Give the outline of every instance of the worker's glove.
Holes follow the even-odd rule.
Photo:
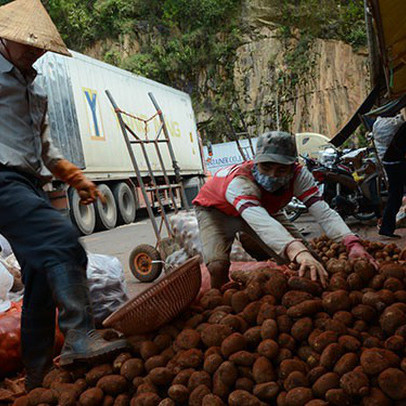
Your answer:
[[[61,159],[52,167],[51,171],[54,176],[59,179],[73,187],[77,190],[82,204],[87,205],[93,203],[98,197],[104,205],[106,202],[104,197],[97,188],[95,184],[87,178],[79,168],[69,161],[65,159]]]
[[[342,241],[345,246],[347,250],[349,259],[355,260],[356,259],[364,259],[371,263],[376,269],[378,269],[378,265],[374,258],[367,252],[361,243],[358,237],[354,235],[349,235],[344,237]]]
[[[292,262],[296,262],[299,266],[299,276],[303,278],[306,274],[306,271],[309,270],[311,280],[316,281],[319,279],[323,287],[327,287],[327,282],[328,274],[321,263],[315,259],[308,249],[301,241],[295,240],[288,245],[286,249],[286,254]]]

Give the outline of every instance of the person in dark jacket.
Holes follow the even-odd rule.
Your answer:
[[[26,389],[30,390],[41,385],[44,376],[52,364],[54,353],[55,323],[57,308],[59,326],[65,337],[59,364],[65,366],[83,362],[92,363],[106,358],[127,347],[125,340],[110,342],[103,339],[95,328],[86,276],[87,254],[78,239],[78,233],[71,223],[51,206],[42,188],[51,178],[51,174],[77,190],[83,204],[91,203],[101,196],[94,183],[87,179],[80,169],[64,158],[52,143],[47,122],[47,98],[35,80],[37,73],[33,67],[34,62],[48,51],[71,56],[40,0],[17,0],[0,7],[0,232],[9,242],[21,266],[23,283],[25,287],[21,321],[22,359],[26,369]]]
[[[396,216],[402,204],[402,200],[404,195],[404,189],[406,185],[406,121],[400,127],[396,133],[384,156],[383,164],[388,177],[389,187],[388,193],[389,192],[387,204],[385,208],[379,233],[381,235],[397,238],[401,238],[401,236],[394,233],[396,228]]]

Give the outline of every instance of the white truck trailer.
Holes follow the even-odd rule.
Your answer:
[[[72,220],[83,234],[90,234],[96,229],[109,229],[117,225],[134,221],[138,209],[144,207],[145,203],[138,187],[136,177],[116,115],[105,93],[108,89],[120,108],[144,120],[157,113],[148,95],[149,91],[153,94],[162,109],[175,155],[184,183],[186,194],[189,201],[196,194],[200,181],[204,176],[204,165],[202,157],[202,148],[197,129],[190,96],[185,93],[78,53],[72,51],[73,57],[69,58],[51,53],[45,54],[35,66],[39,73],[38,79],[49,97],[49,119],[52,138],[65,157],[83,169],[87,176],[97,184],[106,197],[107,205],[98,204],[87,206],[80,205],[77,193],[54,181],[50,187],[50,197],[56,207],[68,210]],[[127,123],[138,136],[144,138],[147,130],[149,137],[153,137],[160,125],[157,117],[146,126],[142,121],[129,118]],[[157,156],[152,146],[147,148],[154,173],[158,180],[163,179]],[[139,147],[133,146],[142,175],[146,177],[145,182],[148,183],[146,163]],[[166,169],[171,177],[175,176],[168,151],[161,149]]]

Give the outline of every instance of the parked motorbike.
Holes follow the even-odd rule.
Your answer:
[[[378,166],[369,156],[370,150],[366,148],[361,148],[341,154],[333,148],[328,148],[320,152],[319,161],[302,155],[302,157],[307,167],[312,173],[316,180],[323,196],[324,200],[344,218],[351,215],[361,221],[367,221],[379,215],[385,188]],[[291,221],[295,220],[303,213],[307,211],[306,206],[295,198],[288,205],[285,209],[285,213]]]

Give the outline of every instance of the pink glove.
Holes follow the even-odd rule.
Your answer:
[[[358,258],[367,260],[378,270],[378,265],[374,258],[367,252],[361,243],[358,237],[354,235],[349,235],[344,237],[342,241],[346,248],[348,252],[348,257],[353,260]]]

